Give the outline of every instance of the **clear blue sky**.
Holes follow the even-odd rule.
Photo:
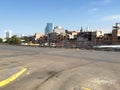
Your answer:
[[[46,25],[47,22],[51,22],[55,24],[53,25],[59,25],[65,28],[65,29],[74,30],[79,30],[83,25],[83,28],[89,27],[92,29],[102,29],[106,32],[111,32],[112,28],[112,27],[115,23],[116,22],[120,22],[120,0],[0,0],[0,35],[2,35],[4,34],[4,30],[9,29],[11,29],[13,33],[14,34],[23,33],[25,34],[39,32],[44,33],[44,29]]]

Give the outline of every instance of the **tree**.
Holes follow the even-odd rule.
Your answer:
[[[22,38],[25,40],[25,43],[29,43],[31,41],[30,38],[31,37],[26,37],[28,36]]]
[[[3,39],[1,37],[0,39],[0,43],[3,43]]]
[[[13,45],[20,45],[21,43],[21,39],[15,35],[10,38],[7,38],[6,44],[7,43]]]

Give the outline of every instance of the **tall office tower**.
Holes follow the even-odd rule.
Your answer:
[[[45,28],[45,35],[46,35],[53,31],[53,24],[51,23],[47,23],[46,27]]]
[[[11,38],[12,36],[12,31],[10,30],[6,30],[5,33],[5,38]]]

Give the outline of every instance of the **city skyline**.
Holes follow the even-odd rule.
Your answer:
[[[73,30],[80,30],[82,25],[83,28],[89,27],[91,29],[98,30],[102,30],[106,32],[110,32],[112,31],[112,27],[116,22],[120,22],[120,12],[119,7],[120,9],[119,3],[120,1],[118,0],[75,0],[77,1],[71,0],[0,0],[0,36],[4,34],[4,30],[9,29],[13,31],[15,35],[16,34],[22,33],[27,34],[32,34],[36,32],[42,32],[40,33],[44,34],[45,27],[47,22],[51,22],[57,26],[58,24],[66,29]]]

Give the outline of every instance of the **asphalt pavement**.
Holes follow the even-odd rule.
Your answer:
[[[23,68],[27,69],[19,75],[20,76],[16,78],[12,81],[4,86],[0,86],[0,90],[120,90],[120,52],[102,51],[88,50],[74,49],[54,48],[48,48],[32,47],[14,46],[10,46],[10,45],[6,46],[0,45],[0,83],[5,80],[6,80],[12,76],[16,75],[17,73],[21,72],[22,68]]]

